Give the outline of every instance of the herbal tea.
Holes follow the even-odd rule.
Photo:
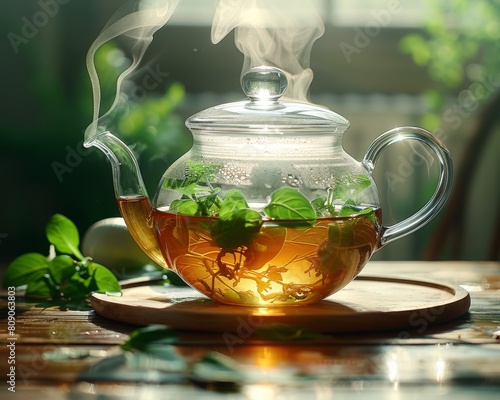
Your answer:
[[[161,252],[158,247],[156,238],[154,233],[152,207],[148,197],[140,196],[135,197],[123,197],[117,198],[118,207],[123,218],[131,235],[142,250],[156,263],[164,268],[169,269]]]
[[[222,248],[214,237],[217,231],[218,218],[188,216],[157,210],[153,211],[158,241],[168,264],[194,288],[213,299],[225,304],[264,305],[303,304],[316,302],[344,287],[357,275],[369,259],[379,243],[381,211],[377,209],[367,214],[344,217],[321,218],[311,227],[292,227],[296,221],[278,221],[264,220],[257,233],[246,244],[233,248]]]

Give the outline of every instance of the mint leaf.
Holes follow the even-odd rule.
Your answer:
[[[185,178],[181,179],[175,178],[168,178],[163,181],[162,186],[165,188],[179,191],[186,190],[186,194],[190,190],[194,189],[197,186],[198,182],[203,182],[208,183],[213,181],[215,175],[221,167],[217,165],[207,165],[201,162],[195,161],[187,161],[187,168],[185,174]],[[207,186],[198,186],[199,188],[203,188],[206,192],[208,188]]]
[[[247,244],[258,234],[262,225],[262,217],[257,211],[245,208],[246,209],[237,209],[233,211],[228,211],[218,218],[212,227],[211,232],[212,239],[216,244],[218,246],[224,249],[234,249]]]
[[[256,211],[248,208],[248,204],[242,192],[236,189],[233,189],[226,192],[224,201],[220,204],[219,217],[211,230],[212,239],[218,246],[224,249],[234,249],[247,244],[258,234],[262,225],[262,216]]]
[[[373,209],[369,207],[365,208],[346,206],[344,205],[339,212],[339,216],[346,217],[346,216],[359,215],[369,215],[367,214],[373,213]]]
[[[198,214],[199,210],[199,206],[197,202],[193,200],[187,199],[176,199],[170,204],[169,211],[184,215],[190,216],[194,216]]]
[[[41,278],[49,272],[49,260],[44,255],[37,253],[28,253],[15,258],[7,269],[3,284],[5,288],[11,286],[17,287],[28,284],[32,281],[36,281]]]
[[[218,212],[221,200],[219,197],[220,188],[211,186],[210,182],[220,166],[205,166],[202,162],[187,162],[188,167],[186,173],[186,178],[182,179],[172,178],[165,179],[162,184],[163,188],[174,190],[181,194],[181,198],[173,201],[170,206],[170,210],[179,214],[191,216],[215,216]]]
[[[44,299],[53,298],[56,293],[54,291],[55,289],[48,275],[40,278],[36,280],[29,282],[26,291],[25,296],[29,298],[42,298]]]
[[[225,198],[220,207],[219,214],[221,216],[226,213],[230,213],[236,211],[234,210],[249,208],[245,197],[241,191],[236,189],[230,189],[225,194]]]
[[[221,166],[215,165],[208,165],[202,162],[188,160],[187,165],[188,169],[186,175],[186,179],[188,183],[204,181],[205,182],[209,182],[213,181],[215,175],[219,170]]]
[[[317,212],[323,209],[324,209],[327,204],[327,198],[326,196],[323,196],[316,198],[312,201],[311,200],[311,204],[315,210]]]
[[[81,261],[84,257],[79,250],[79,234],[77,229],[73,222],[61,214],[55,214],[50,219],[46,228],[46,234],[50,243],[54,245],[57,251],[74,256]]]
[[[47,238],[56,250],[56,255],[49,258],[37,253],[29,253],[18,257],[8,267],[3,283],[5,287],[13,286],[17,287],[26,285],[26,296],[54,301],[58,304],[64,304],[68,301],[74,301],[81,302],[90,294],[95,291],[106,292],[120,292],[120,285],[114,274],[103,266],[92,262],[90,258],[84,258],[78,249],[79,243],[78,231],[74,223],[60,214],[56,214],[49,219],[46,230]],[[80,302],[73,305],[79,306]]]
[[[198,194],[207,194],[212,190],[206,186],[201,186],[194,182],[192,183],[188,183],[184,180],[169,178],[164,180],[162,185],[164,188],[174,190],[185,196],[190,196]]]
[[[354,215],[359,216],[363,216],[374,225],[376,224],[376,220],[373,208],[369,207],[363,208],[359,206],[356,206],[353,200],[347,200],[344,204],[338,214],[342,217],[350,216]]]
[[[62,282],[59,287],[58,298],[59,300],[72,301],[78,301],[83,300],[93,291],[93,281],[91,277],[81,276],[79,272],[75,272],[70,279]]]
[[[321,217],[330,217],[336,215],[336,213],[334,205],[328,203],[328,199],[327,196],[323,196],[315,199],[311,201],[311,204],[316,212],[318,218]]]
[[[352,245],[354,241],[355,237],[355,233],[353,229],[356,219],[341,219],[334,221],[328,225],[328,244],[334,248],[339,247],[347,247]]]
[[[213,189],[212,193],[201,196],[195,197],[200,209],[198,215],[203,216],[213,216],[217,214],[219,209],[220,200],[219,196],[220,188],[215,188],[217,189]]]
[[[121,288],[119,283],[116,277],[110,270],[103,266],[97,263],[91,262],[88,267],[91,273],[93,280],[93,284],[96,290],[100,292],[107,292],[111,293],[116,292],[120,292]]]
[[[264,209],[265,215],[271,219],[289,221],[300,221],[300,224],[295,223],[291,224],[295,227],[306,226],[312,226],[315,224],[317,216],[315,211],[309,200],[296,189],[286,187],[278,189],[271,194],[271,201]]]
[[[335,200],[340,199],[344,201],[348,199],[354,198],[360,194],[371,185],[371,180],[367,175],[361,174],[355,174],[351,175],[346,175],[339,178],[335,179],[335,185],[330,199]]]
[[[52,278],[57,285],[64,281],[70,279],[76,270],[76,262],[70,256],[66,255],[59,255],[50,261],[49,266],[49,271]]]

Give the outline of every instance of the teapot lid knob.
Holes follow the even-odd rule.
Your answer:
[[[193,132],[202,132],[206,134],[218,133],[229,134],[240,132],[259,135],[266,134],[275,134],[280,135],[288,133],[293,134],[310,132],[314,133],[318,132],[330,134],[336,132],[343,133],[349,126],[348,120],[325,107],[321,107],[308,102],[295,101],[294,99],[277,101],[286,91],[288,87],[288,79],[284,71],[275,67],[267,66],[259,66],[249,70],[243,76],[241,80],[242,89],[249,99],[215,106],[199,112],[186,120],[187,127]]]
[[[253,101],[274,101],[280,98],[287,89],[288,85],[286,74],[281,70],[279,68],[266,66],[260,66],[251,69],[245,73],[242,79],[242,88],[245,94]]]

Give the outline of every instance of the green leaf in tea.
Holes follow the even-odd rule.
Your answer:
[[[363,174],[354,174],[350,175],[345,175],[339,178],[335,179],[335,184],[332,192],[330,198],[332,202],[339,199],[344,201],[348,199],[355,198],[371,185],[371,180],[367,175]]]
[[[198,204],[199,208],[198,216],[214,216],[218,213],[221,201],[219,197],[220,188],[214,188],[211,194],[206,194],[199,196],[195,196],[195,199]]]
[[[307,198],[296,189],[286,187],[278,189],[271,194],[271,201],[264,209],[266,216],[278,222],[281,220],[286,221],[294,221],[289,224],[295,227],[301,227],[313,226],[316,221],[317,215],[315,210]]]
[[[334,205],[329,203],[328,200],[327,196],[321,196],[311,201],[311,205],[312,205],[316,213],[318,218],[321,217],[330,217],[336,215],[336,213]]]
[[[351,207],[347,207],[343,206],[339,212],[339,216],[345,216],[360,215],[364,215],[366,216],[372,213],[373,213],[373,209],[370,207],[360,209],[359,207],[355,208]]]
[[[328,244],[340,247],[352,246],[356,240],[356,236],[365,231],[361,228],[363,224],[367,227],[369,227],[368,232],[374,233],[374,227],[369,224],[375,225],[376,220],[374,211],[371,207],[361,208],[358,206],[354,206],[351,201],[345,203],[339,212],[339,216],[344,218],[337,219],[328,225]],[[370,243],[370,239],[366,239],[366,242]]]
[[[184,215],[190,216],[194,216],[199,214],[199,205],[196,201],[188,199],[177,199],[172,202],[170,206],[169,211]]]
[[[196,161],[189,160],[187,163],[186,179],[188,183],[199,182],[209,182],[213,181],[214,175],[219,171],[220,167],[219,165],[211,165]]]
[[[220,207],[219,214],[221,216],[224,214],[233,212],[236,210],[249,208],[248,204],[245,197],[241,191],[236,189],[230,189],[225,194],[225,198]]]
[[[375,214],[373,208],[369,207],[365,207],[357,206],[353,200],[347,200],[344,204],[340,210],[338,214],[339,216],[346,217],[356,215],[361,216],[365,216],[366,219],[375,225],[376,221]]]
[[[312,202],[311,200],[311,205],[312,205],[316,212],[323,209],[327,204],[327,198],[326,196],[322,196],[317,198],[315,198]]]
[[[219,194],[222,189],[212,187],[210,182],[214,179],[214,174],[219,170],[220,166],[208,165],[194,161],[188,161],[187,166],[186,177],[182,179],[168,178],[163,181],[162,186],[168,189],[174,190],[181,194],[181,198],[173,201],[170,206],[170,211],[183,215],[194,216],[213,216],[218,213],[221,201]]]
[[[245,208],[226,212],[221,216],[217,220],[212,227],[211,231],[212,239],[218,246],[224,249],[234,249],[247,244],[258,234],[262,225],[262,217],[257,211]]]
[[[202,190],[206,192],[209,188],[206,184],[210,182],[212,181],[214,176],[220,168],[218,165],[205,165],[203,162],[191,161],[187,161],[187,169],[185,173],[185,178],[182,179],[170,178],[165,179],[161,185],[165,188],[175,190],[185,194],[193,194]],[[200,182],[206,183],[200,186]]]
[[[328,225],[328,245],[341,248],[350,246],[354,243],[355,233],[353,227],[356,221],[355,219],[339,219],[334,221]]]
[[[46,234],[50,243],[53,244],[58,252],[75,256],[77,259],[81,260],[84,258],[79,249],[79,236],[77,228],[71,220],[60,214],[55,214],[50,219],[46,228]]]
[[[211,232],[212,238],[217,245],[224,249],[235,249],[241,246],[248,244],[259,231],[262,225],[262,216],[256,211],[248,208],[248,204],[242,192],[236,189],[226,191],[225,198],[220,205],[219,212],[219,217],[212,227]]]
[[[171,189],[176,191],[183,195],[188,196],[194,195],[198,193],[207,192],[207,187],[201,187],[195,183],[191,183],[186,185],[185,186],[184,181],[176,179],[166,179],[163,183],[163,188]]]

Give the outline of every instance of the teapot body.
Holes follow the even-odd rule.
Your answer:
[[[175,162],[164,174],[159,184],[154,201],[155,208],[170,207],[171,203],[183,197],[199,198],[205,194],[220,190],[222,194],[231,189],[238,189],[244,194],[246,201],[259,211],[266,206],[272,193],[283,187],[295,188],[311,202],[323,197],[332,204],[343,205],[349,199],[361,204],[379,205],[377,188],[369,173],[363,165],[348,154],[341,145],[342,135],[325,132],[320,134],[284,135],[280,133],[257,135],[253,133],[223,134],[195,132],[192,149]],[[186,186],[196,184],[198,192],[191,195],[180,189],[174,184]]]
[[[162,178],[154,200],[153,222],[159,246],[168,265],[191,286],[213,299],[226,304],[264,305],[306,304],[318,301],[337,291],[354,279],[379,245],[382,227],[381,212],[376,186],[365,168],[342,149],[341,135],[329,132],[287,135],[278,132],[256,135],[252,132],[233,134],[194,131],[194,147],[167,170]]]

